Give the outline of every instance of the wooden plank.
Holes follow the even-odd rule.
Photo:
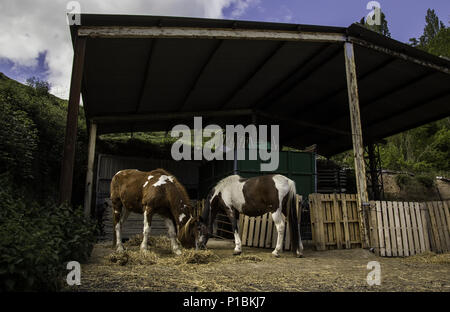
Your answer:
[[[268,224],[267,228],[266,235],[265,247],[267,248],[271,248],[272,244],[271,245],[272,240],[273,226],[273,220],[271,214],[268,214]]]
[[[446,244],[445,235],[443,231],[442,230],[442,217],[441,217],[438,205],[439,204],[435,201],[433,201],[432,204],[434,208],[435,217],[436,219],[437,231],[439,235],[439,238],[441,246],[441,252],[445,252],[446,250]]]
[[[404,210],[406,225],[406,232],[408,240],[408,254],[413,256],[416,252],[415,251],[413,233],[411,217],[410,209],[411,203],[409,202],[405,202],[404,205]]]
[[[239,227],[238,225],[239,236],[241,237],[241,241],[243,236],[242,233],[243,235],[244,219],[244,215],[241,213],[239,216],[239,223],[238,221]]]
[[[442,249],[439,234],[437,225],[436,221],[436,217],[433,204],[431,203],[433,202],[427,202],[428,209],[429,209],[431,225],[433,240],[435,249],[434,251],[438,252],[442,252]]]
[[[326,250],[325,243],[325,235],[324,222],[323,224],[324,219],[324,215],[321,203],[319,196],[319,194],[317,194],[317,196],[314,201],[315,209],[317,214],[316,218],[316,222],[318,226],[317,228],[318,238],[318,246],[317,250]]]
[[[364,235],[365,235],[362,228],[361,227],[361,220],[357,195],[355,193],[354,198],[353,207],[353,211],[355,218],[353,222],[352,220],[352,224],[354,229],[355,237],[355,241],[359,242],[355,244],[358,245],[354,247],[358,248],[363,246],[367,246],[369,245],[368,241],[367,244],[363,243]],[[368,230],[368,224],[365,229],[366,230]],[[367,235],[366,237],[368,238],[368,233],[366,233]]]
[[[247,241],[249,226],[249,218],[248,216],[244,216],[243,232],[242,234],[241,241],[243,246],[247,245]]]
[[[347,200],[347,205],[348,222],[349,234],[349,238],[350,242],[355,240],[355,236],[353,223],[352,221],[355,217],[353,213],[353,208],[354,200],[351,195],[350,195]],[[353,247],[351,243],[350,244],[350,248],[352,248]]]
[[[259,239],[258,247],[265,247],[265,238],[266,234],[267,222],[268,215],[267,213],[262,216],[260,232]]]
[[[378,255],[380,254],[380,250],[379,237],[377,222],[377,209],[376,202],[372,201],[370,204],[370,229],[371,245],[374,249],[375,253]]]
[[[77,140],[77,131],[81,89],[85,59],[86,38],[78,38],[75,42],[75,50],[73,59],[71,81],[70,86],[68,106],[67,110],[65,138],[63,148],[63,155],[60,174],[59,197],[59,203],[71,203],[74,165],[75,159],[75,152]]]
[[[314,194],[310,194],[308,197],[309,205],[310,209],[309,210],[311,226],[311,238],[313,243],[317,251],[317,244],[318,240],[317,233],[317,229],[316,212],[314,207],[313,200]]]
[[[341,229],[341,216],[340,209],[338,201],[337,194],[333,194],[332,197],[333,202],[332,202],[334,214],[335,228],[337,248],[342,250],[343,241]]]
[[[95,155],[95,150],[97,131],[97,125],[91,121],[90,127],[90,131],[88,149],[88,160],[86,178],[85,187],[84,210],[84,214],[86,218],[90,218],[91,214],[92,198],[93,178],[93,174]]]
[[[437,222],[440,235],[440,239],[442,243],[442,248],[444,253],[450,249],[450,238],[448,234],[445,214],[443,209],[442,202],[437,201],[435,202],[434,202],[437,219]]]
[[[422,226],[423,230],[425,251],[431,251],[431,247],[430,243],[431,235],[428,221],[429,217],[428,209],[426,205],[426,203],[419,203],[420,211],[420,218],[421,216]]]
[[[346,249],[350,249],[351,248],[350,239],[349,229],[348,216],[348,210],[347,205],[346,194],[344,194],[341,198],[342,202],[342,206],[344,233],[344,240]]]
[[[366,180],[366,174],[364,156],[364,148],[360,112],[357,77],[353,43],[349,42],[344,42],[344,48],[345,62],[349,108],[352,137],[357,191],[358,193],[358,211],[360,222],[360,234],[362,246],[363,247],[369,246],[369,241],[368,224],[366,224],[365,211],[362,206],[368,202],[368,196]]]
[[[414,205],[415,204],[411,202],[410,205],[410,210],[412,225],[413,229],[414,247],[414,254],[416,254],[420,253],[420,246],[419,231],[417,222],[417,218],[416,211]]]
[[[252,40],[298,41],[336,42],[344,42],[346,38],[345,34],[329,32],[315,32],[283,30],[243,29],[229,28],[212,28],[190,27],[139,26],[80,26],[77,32],[78,36],[85,39],[85,37],[116,38],[178,38],[201,39]]]
[[[254,217],[250,217],[249,220],[249,225],[247,241],[247,246],[253,246],[254,226],[255,228],[255,219]]]
[[[443,218],[445,224],[443,229],[448,236],[450,232],[450,214],[449,210],[450,206],[450,201],[447,202],[443,201],[440,203],[442,204]],[[448,248],[447,251],[450,251],[450,246],[446,247]]]
[[[390,234],[391,248],[392,252],[392,256],[398,256],[398,252],[397,245],[395,229],[395,224],[393,210],[393,205],[391,201],[389,201],[388,203],[387,201],[388,212],[389,228]]]
[[[449,212],[450,206],[450,201],[443,201],[442,203],[444,211],[444,213],[446,221],[447,228],[446,229],[449,234],[450,232],[450,210]]]
[[[414,206],[416,216],[418,231],[419,241],[420,245],[419,243],[418,253],[422,253],[425,252],[426,248],[425,247],[425,243],[423,227],[420,209],[420,205],[417,201],[416,203],[415,201]]]
[[[261,217],[262,216],[257,216],[255,219],[255,229],[253,238],[253,242],[252,246],[257,247],[258,247],[260,233]]]
[[[334,242],[333,237],[333,225],[329,224],[333,221],[330,214],[331,213],[330,209],[329,200],[329,195],[327,194],[323,194],[323,197],[321,201],[321,206],[324,212],[325,220],[323,221],[327,221],[324,226],[325,230],[325,243],[332,243]],[[327,245],[330,246],[330,244]]]
[[[436,247],[434,239],[433,226],[432,226],[430,210],[429,207],[428,202],[424,202],[423,204],[424,208],[424,212],[423,214],[426,220],[425,224],[427,225],[428,234],[428,238],[430,247],[430,251],[436,251]]]
[[[403,251],[403,256],[408,256],[410,255],[409,250],[409,245],[407,233],[407,226],[406,222],[405,209],[407,209],[409,203],[399,202],[398,205],[399,210],[399,214],[401,230],[402,241]]]
[[[441,222],[442,230],[444,234],[446,242],[446,252],[450,251],[450,237],[448,229],[447,221],[447,217],[446,212],[447,209],[444,203],[445,202],[439,201],[438,204],[439,209],[441,217]]]
[[[382,256],[386,256],[386,250],[385,243],[384,230],[382,214],[382,205],[381,201],[376,201],[376,210],[377,224],[377,228],[379,240],[379,246],[380,246],[378,255]]]
[[[403,249],[402,239],[402,235],[400,226],[400,220],[398,202],[393,202],[393,211],[394,215],[395,229],[397,246],[398,256],[404,256]]]

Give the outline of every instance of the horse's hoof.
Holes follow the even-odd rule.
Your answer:
[[[276,252],[272,252],[272,255],[277,258],[280,258],[280,255]]]
[[[174,253],[178,256],[182,254],[182,252],[178,249],[173,251],[175,252]]]
[[[120,253],[124,252],[124,247],[121,245],[119,245],[116,250],[116,251]]]
[[[297,256],[296,254],[297,258],[304,258],[304,255],[302,254],[297,254]]]
[[[241,255],[242,251],[234,251],[233,254],[234,256]]]

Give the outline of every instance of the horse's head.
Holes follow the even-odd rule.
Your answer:
[[[191,216],[187,222],[179,229],[178,238],[178,239],[184,248],[197,248],[198,244],[199,233],[199,229],[200,217],[193,217]]]

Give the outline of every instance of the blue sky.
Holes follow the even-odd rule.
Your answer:
[[[62,0],[1,0],[0,5],[0,65],[0,71],[12,78],[24,82],[28,77],[35,76],[49,81],[52,86],[52,93],[63,98],[67,98],[70,80],[71,63],[73,54],[68,28],[64,20],[68,1]],[[370,12],[366,7],[368,0],[209,0],[80,0],[82,13],[163,15],[206,17],[245,20],[308,24],[346,27],[359,20]],[[425,15],[428,8],[433,8],[446,26],[450,26],[450,0],[378,0],[387,18],[392,38],[407,43],[409,38],[421,36],[425,23]]]

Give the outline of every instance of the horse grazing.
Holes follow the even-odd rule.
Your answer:
[[[248,216],[260,216],[270,211],[275,223],[278,235],[276,247],[272,253],[277,258],[282,250],[282,246],[285,228],[285,216],[289,206],[289,219],[292,250],[297,257],[302,257],[303,246],[301,240],[296,209],[296,189],[295,182],[282,175],[276,174],[274,175],[267,175],[245,179],[237,175],[232,175],[225,178],[218,183],[209,193],[205,202],[205,206],[200,219],[200,231],[199,243],[201,248],[205,248],[209,237],[212,232],[212,227],[217,213],[220,209],[224,210],[231,222],[235,240],[235,248],[233,254],[237,255],[241,254],[241,241],[238,230],[237,221],[240,212]]]
[[[152,217],[155,213],[163,217],[167,226],[173,252],[178,255],[181,254],[180,247],[177,241],[177,237],[183,247],[190,248],[196,246],[198,230],[197,225],[199,219],[192,216],[192,209],[189,198],[185,189],[174,176],[163,169],[158,169],[148,172],[144,172],[132,169],[118,171],[113,178],[110,187],[111,193],[110,197],[113,211],[114,231],[113,247],[117,246],[118,251],[124,251],[121,239],[121,229],[130,212],[140,213],[144,215],[143,241],[140,246],[140,250],[147,250],[148,239]]]

